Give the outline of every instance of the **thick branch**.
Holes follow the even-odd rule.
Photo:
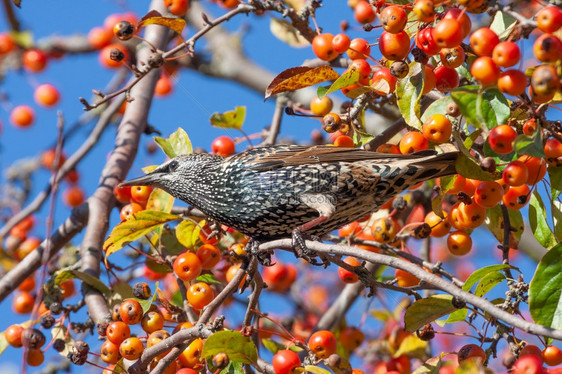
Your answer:
[[[39,247],[24,258],[12,269],[7,274],[0,278],[0,303],[7,296],[16,289],[21,282],[33,274],[41,265],[42,256],[48,244],[44,240]],[[45,255],[49,259],[55,254],[77,234],[83,229],[87,222],[88,216],[88,205],[84,204],[73,210],[70,216],[57,230],[52,236],[50,246],[50,253]]]
[[[395,257],[362,250],[352,247],[340,245],[330,245],[317,242],[307,241],[306,244],[308,248],[319,253],[343,256],[352,256],[369,262],[375,264],[384,265],[403,270],[412,274],[421,280],[433,286],[438,289],[455,296],[460,300],[472,305],[486,312],[490,315],[511,325],[516,328],[535,335],[540,335],[553,338],[558,340],[562,340],[562,330],[553,329],[549,327],[543,326],[526,321],[498,308],[488,301],[465,291],[451,283],[437,276],[426,271],[422,268],[411,263]],[[278,249],[292,250],[292,242],[289,238],[265,243],[260,246],[260,250],[267,251]]]
[[[99,185],[95,192],[88,200],[90,208],[89,215],[89,223],[81,246],[82,264],[82,271],[96,277],[100,276],[100,263],[102,256],[102,247],[108,227],[110,213],[115,201],[113,190],[116,185],[124,179],[131,166],[137,151],[141,135],[145,128],[149,110],[153,95],[156,82],[159,77],[158,71],[152,69],[131,91],[131,95],[135,100],[128,104],[117,133],[115,148],[105,166],[102,172]],[[103,320],[109,313],[104,297],[95,289],[86,290],[84,297],[90,315],[96,323]],[[158,25],[148,25],[146,29],[145,37],[151,44],[160,49],[165,48],[169,35],[169,29]],[[151,53],[150,47],[146,46],[138,51],[137,61],[146,61]],[[162,1],[153,0],[150,7],[162,13],[166,10]]]

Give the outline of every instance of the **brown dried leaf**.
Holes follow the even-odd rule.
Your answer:
[[[137,30],[147,25],[154,24],[161,25],[167,27],[180,34],[186,25],[186,21],[184,19],[180,18],[163,17],[159,12],[153,10],[150,12],[141,19],[137,26]]]
[[[304,66],[291,68],[287,69],[276,76],[267,88],[265,94],[265,99],[269,98],[271,95],[283,92],[296,90],[314,85],[323,82],[339,78],[339,74],[328,65],[322,65],[322,66],[314,68]]]

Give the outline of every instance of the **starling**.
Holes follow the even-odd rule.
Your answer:
[[[178,156],[166,162],[145,176],[124,182],[124,186],[144,185],[158,187],[205,213],[213,221],[223,224],[249,236],[256,243],[277,239],[292,237],[297,253],[304,256],[306,249],[302,235],[321,236],[377,210],[383,204],[402,191],[420,182],[438,177],[456,174],[455,163],[457,151],[437,154],[433,151],[424,151],[408,155],[399,155],[371,152],[356,148],[342,148],[330,146],[316,146],[278,145],[253,149],[239,153],[227,158],[210,154],[191,154]]]

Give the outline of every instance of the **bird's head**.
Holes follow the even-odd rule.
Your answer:
[[[146,175],[120,183],[123,186],[151,186],[161,188],[175,197],[185,200],[185,195],[198,188],[199,184],[206,184],[208,179],[211,177],[211,173],[223,159],[222,157],[208,154],[190,154],[186,155],[179,155],[167,161]]]

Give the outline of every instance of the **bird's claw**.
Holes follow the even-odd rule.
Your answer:
[[[266,266],[271,266],[272,264],[271,257],[271,253],[270,253],[266,251],[261,252],[259,251],[259,247],[260,243],[254,239],[250,239],[250,240],[246,245],[245,249],[249,256],[255,256],[260,264]]]
[[[306,246],[305,237],[302,231],[298,228],[293,230],[292,235],[292,245],[295,250],[295,254],[297,258],[302,258],[306,261],[313,265],[327,267],[329,264],[329,262],[320,256],[314,251],[310,249]],[[319,237],[309,237],[313,240],[319,240]],[[320,261],[316,258],[316,257],[320,257]]]

